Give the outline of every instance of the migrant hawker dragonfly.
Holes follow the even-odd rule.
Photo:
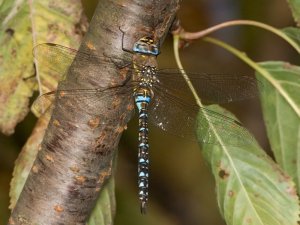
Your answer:
[[[225,133],[229,140],[226,144],[231,145],[246,145],[252,142],[248,137],[244,138],[246,130],[237,121],[195,104],[194,98],[188,86],[182,76],[180,70],[174,70],[158,69],[156,60],[159,50],[157,46],[151,38],[147,37],[143,37],[135,43],[132,51],[133,55],[130,78],[123,86],[113,86],[108,88],[80,89],[61,89],[41,95],[34,104],[35,110],[41,110],[41,107],[46,101],[54,99],[56,95],[68,95],[75,98],[79,97],[84,98],[93,95],[103,99],[109,96],[110,91],[114,89],[118,90],[120,94],[131,97],[138,109],[139,119],[138,172],[138,177],[139,197],[141,204],[141,211],[145,214],[148,197],[149,160],[148,153],[149,146],[148,141],[148,117],[150,122],[165,131],[167,131],[182,137],[195,137],[195,127],[197,123],[201,126],[208,126],[200,123],[210,117],[210,123],[219,131]],[[258,93],[258,81],[254,78],[248,76],[236,75],[188,73],[189,78],[191,81],[202,101],[209,103],[226,103],[255,97]],[[114,66],[110,59],[92,54],[81,52],[59,45],[46,43],[36,46],[34,52],[39,52],[38,56],[43,56],[43,58],[36,57],[41,65],[46,65],[61,74],[66,73],[68,67],[75,57],[83,64],[95,64],[93,72],[101,73],[101,68],[110,64]],[[203,137],[198,141],[211,144],[218,144],[214,137],[209,135],[210,129],[206,127],[208,134]]]

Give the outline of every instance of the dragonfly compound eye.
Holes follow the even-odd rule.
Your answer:
[[[142,54],[153,55],[157,56],[159,53],[159,51],[157,45],[155,45],[153,39],[149,37],[143,37],[136,42],[133,47],[133,52]]]

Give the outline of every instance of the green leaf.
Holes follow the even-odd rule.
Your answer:
[[[298,46],[300,46],[300,29],[295,27],[287,27],[283,29],[282,28],[282,32],[283,32],[287,35],[292,39],[293,39],[295,43],[297,43]]]
[[[36,86],[36,80],[27,78],[34,76],[35,70],[33,66],[32,48],[35,44],[43,42],[57,42],[67,45],[78,46],[82,34],[78,28],[78,24],[80,21],[82,9],[80,1],[76,3],[70,0],[66,1],[47,0],[35,1],[16,1],[5,1],[0,9],[1,20],[0,35],[0,83],[2,84],[0,95],[0,131],[8,135],[12,134],[17,123],[21,121],[27,115],[28,111],[29,100]],[[54,78],[46,77],[37,77],[40,85],[40,90],[46,89],[52,89],[56,86],[56,82],[46,82]]]
[[[300,24],[300,1],[298,0],[287,0],[289,6],[291,10],[295,21],[298,27]]]
[[[298,193],[300,193],[300,172],[298,168],[300,157],[299,159],[300,151],[300,117],[299,113],[300,109],[300,67],[291,65],[289,63],[281,62],[265,62],[258,64],[271,74],[272,74],[272,83],[259,74],[257,74],[258,79],[262,82],[264,89],[261,99],[263,114],[266,125],[268,137],[276,160],[281,166],[294,180],[297,185]],[[281,94],[286,92],[286,95]],[[273,85],[275,82],[276,86]]]
[[[295,186],[291,178],[284,173],[280,167],[276,164],[270,158],[259,146],[255,141],[251,141],[237,147],[230,145],[232,141],[228,140],[229,136],[224,133],[225,129],[221,133],[220,129],[215,129],[214,119],[206,115],[205,120],[203,114],[199,114],[199,119],[200,123],[197,133],[199,139],[203,139],[203,135],[211,135],[214,140],[219,140],[220,145],[202,144],[203,155],[211,167],[216,183],[216,188],[219,208],[227,224],[228,225],[247,225],[251,224],[256,225],[296,225],[299,218],[299,212],[298,197],[296,193]],[[242,131],[245,138],[253,139],[249,133],[247,138],[244,132],[245,130],[241,128],[241,130],[237,129],[229,132],[233,135],[234,131],[238,137]],[[224,110],[217,106],[209,106],[208,109],[224,114]],[[233,117],[233,116],[226,112],[226,116]],[[223,128],[227,128],[225,121]]]
[[[116,205],[115,200],[115,192],[114,181],[114,177],[112,176],[101,191],[96,204],[88,221],[88,225],[110,224],[113,224],[114,217]]]

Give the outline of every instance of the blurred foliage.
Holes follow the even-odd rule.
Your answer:
[[[38,63],[34,68],[33,61],[32,50],[34,45],[43,42],[59,42],[66,45],[78,46],[84,25],[78,28],[73,25],[80,22],[82,9],[81,4],[76,4],[72,1],[62,1],[59,5],[55,0],[29,1],[21,1],[4,1],[1,5],[0,14],[3,19],[1,22],[1,29],[0,42],[1,46],[0,53],[0,70],[1,74],[0,79],[1,84],[0,103],[0,131],[7,135],[12,134],[17,123],[23,120],[28,113],[29,109],[29,99],[32,95],[34,90],[34,79],[28,79],[33,76],[36,70],[42,70],[45,68],[39,68]],[[40,87],[40,91],[46,91],[55,87],[57,82],[51,83],[44,82],[44,88]],[[40,77],[39,82],[43,81],[44,77]],[[53,76],[49,72],[47,76]],[[47,77],[47,81],[52,80]]]
[[[115,204],[116,206],[115,199],[115,185],[114,176],[111,176],[111,177],[107,183],[105,184],[105,188],[101,191],[96,204],[92,212],[87,224],[90,225],[109,224],[113,224],[115,211]]]
[[[135,118],[128,126],[129,128],[124,134],[120,145],[115,187],[117,191],[117,212],[115,224],[165,224],[200,224],[223,225],[225,224],[218,211],[213,178],[208,168],[202,160],[202,156],[196,145],[168,135],[158,129],[150,127],[150,153],[151,157],[150,198],[149,211],[146,216],[140,215],[136,184],[137,178],[137,122]],[[227,0],[221,2],[217,0],[203,1],[187,0],[181,3],[182,7],[179,12],[179,17],[185,30],[199,30],[230,19],[250,19],[259,20],[277,27],[285,27],[294,25],[287,3],[281,0],[267,1],[249,1]],[[265,60],[277,60],[288,61],[296,64],[298,55],[287,45],[281,40],[271,34],[248,27],[239,27],[235,28],[228,28],[213,35],[217,37],[223,39],[246,52],[256,61]],[[32,131],[35,121],[33,116],[29,114],[22,123],[18,125],[13,136],[9,137],[0,136],[0,224],[6,224],[9,213],[8,208],[8,197],[9,187],[14,161]],[[186,67],[196,71],[249,74],[253,72],[230,54],[219,48],[203,42],[193,44],[182,51],[181,57]],[[266,136],[259,104],[256,100],[250,100],[243,103],[233,104],[229,107],[255,136],[263,148],[268,149],[269,145]],[[177,67],[172,59],[171,39],[167,39],[166,43],[162,47],[162,54],[159,58],[160,67]],[[97,0],[82,2],[91,19]],[[5,15],[6,7],[1,16]]]
[[[1,21],[1,28],[0,43],[1,47],[0,52],[0,70],[1,74],[0,79],[1,84],[0,103],[0,131],[5,134],[9,135],[13,133],[15,125],[20,121],[22,121],[29,111],[28,107],[29,99],[32,95],[34,83],[27,80],[26,79],[34,74],[34,69],[32,63],[32,57],[27,57],[30,55],[32,47],[32,38],[30,26],[30,19],[28,15],[29,8],[26,3],[21,4],[13,1],[5,1],[0,9],[0,13],[3,18]],[[6,14],[4,18],[4,13]]]
[[[1,89],[0,96],[0,129],[4,134],[8,135],[14,132],[15,125],[27,115],[29,110],[30,100],[34,90],[35,79],[32,78],[35,70],[42,72],[45,68],[41,68],[37,65],[33,66],[33,58],[32,51],[33,45],[44,42],[56,41],[67,45],[78,46],[81,38],[85,29],[86,21],[81,15],[83,9],[79,0],[75,5],[73,1],[64,1],[59,4],[55,1],[42,0],[44,1],[3,1],[0,8],[1,22],[1,30],[0,41],[1,45],[0,54]],[[14,171],[14,178],[11,182],[13,188],[10,189],[11,203],[10,207],[13,207],[23,186],[36,154],[38,146],[42,139],[43,130],[37,126],[37,134],[27,141],[28,145],[24,147],[16,162],[18,166]],[[40,91],[48,91],[56,87],[57,83],[52,75],[43,71],[48,76],[39,77],[38,81],[43,83],[43,87],[40,87]],[[25,140],[22,138],[22,144],[15,149],[19,151],[29,136],[29,131],[33,130],[27,127],[22,134],[26,136]],[[7,210],[0,210],[0,217],[6,223],[8,213]],[[3,145],[1,140],[0,144],[1,154],[8,152],[9,146]],[[81,27],[75,26],[82,18]],[[5,199],[1,203],[7,203],[6,194]],[[9,166],[14,166],[13,161]],[[47,123],[42,127],[46,128]],[[8,176],[11,177],[11,170]],[[2,212],[6,212],[2,217]],[[34,122],[31,121],[31,127]]]
[[[294,19],[298,27],[300,26],[300,2],[296,0],[287,0],[291,9]]]

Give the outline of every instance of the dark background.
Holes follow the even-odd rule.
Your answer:
[[[177,224],[192,225],[225,225],[219,213],[214,188],[214,180],[197,144],[169,135],[154,127],[150,127],[150,158],[151,162],[150,169],[151,174],[150,183],[150,200],[148,214],[144,216],[140,215],[137,190],[137,120],[136,118],[129,123],[128,128],[124,133],[120,144],[116,180],[117,208],[116,225],[154,224],[159,225]],[[232,0],[186,0],[181,3],[179,15],[183,27],[188,31],[198,31],[228,20],[241,19],[247,19],[256,20],[280,28],[295,25],[286,1],[282,0],[251,0],[246,1]],[[255,61],[281,60],[296,64],[296,53],[282,40],[271,33],[258,28],[246,26],[236,26],[219,31],[211,35],[228,43],[245,52]],[[181,51],[181,58],[186,69],[194,71],[214,73],[255,74],[250,68],[234,56],[211,44],[197,40],[187,48]],[[8,208],[8,191],[15,160],[20,150],[29,136],[36,120],[31,113],[16,129],[15,134],[9,138],[0,134],[0,224],[6,224],[9,213]],[[254,99],[225,106],[235,113],[242,122],[254,135],[264,149],[270,152],[260,108],[259,99]],[[176,67],[172,51],[172,37],[169,36],[161,49],[162,53],[159,57],[159,64],[161,68],[169,68]],[[84,1],[85,12],[91,17],[97,1]]]

